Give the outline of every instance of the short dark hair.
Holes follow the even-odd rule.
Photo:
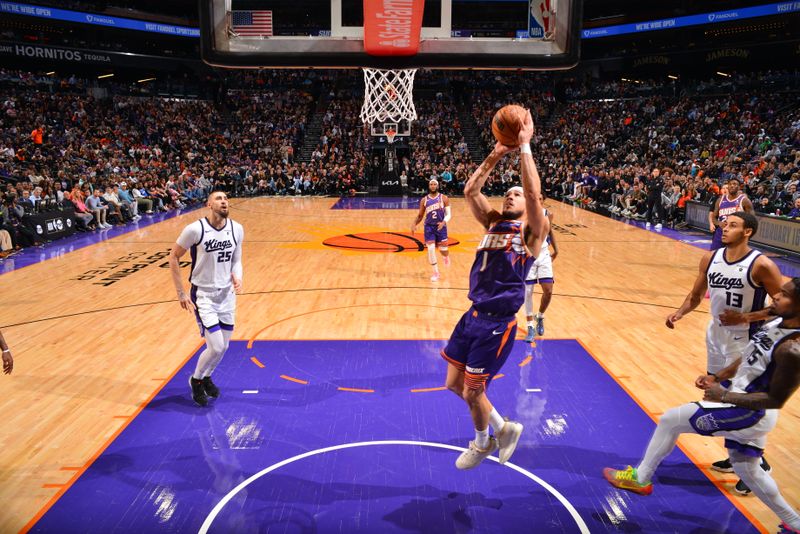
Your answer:
[[[728,183],[733,182],[737,182],[737,184],[741,184],[741,180],[739,178],[735,177],[731,177],[728,181]]]
[[[798,301],[800,301],[800,277],[793,277],[791,280],[794,286],[794,290],[792,296],[793,300]]]
[[[738,217],[743,220],[744,224],[744,229],[752,229],[752,234],[751,232],[750,239],[756,235],[758,228],[758,220],[755,215],[742,211],[738,211],[728,216]]]

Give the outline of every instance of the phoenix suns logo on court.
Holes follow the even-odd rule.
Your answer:
[[[423,236],[417,233],[418,237],[409,233],[397,232],[373,232],[367,233],[347,234],[328,238],[323,241],[324,246],[352,250],[382,252],[425,251],[425,242],[419,238]],[[459,245],[459,241],[449,237],[446,245],[451,246]]]

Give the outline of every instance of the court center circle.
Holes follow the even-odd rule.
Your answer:
[[[204,521],[198,534],[206,534],[216,518],[224,508],[238,493],[249,485],[263,476],[284,466],[308,457],[338,450],[367,446],[404,445],[440,448],[461,452],[468,450],[461,447],[445,444],[429,442],[400,440],[384,440],[382,441],[373,441],[349,443],[327,447],[303,453],[271,465],[248,478],[235,487],[216,504]],[[590,534],[588,526],[574,507],[565,497],[547,482],[530,472],[514,464],[507,462],[504,466],[522,474],[541,486],[558,500],[571,515],[582,534]],[[490,455],[489,459],[499,463],[499,458]]]

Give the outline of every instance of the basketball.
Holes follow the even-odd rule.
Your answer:
[[[526,115],[526,110],[522,107],[518,105],[506,105],[498,110],[495,114],[492,120],[492,132],[497,141],[506,146],[518,146],[518,135]]]

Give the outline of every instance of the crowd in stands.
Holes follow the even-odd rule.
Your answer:
[[[228,74],[220,87],[222,98],[167,98],[124,84],[97,85],[73,76],[59,77],[0,69],[0,248],[38,245],[41,239],[25,223],[26,215],[46,209],[73,209],[80,229],[90,231],[138,221],[143,216],[200,203],[214,187],[239,195],[341,195],[369,189],[374,168],[373,140],[358,118],[363,96],[360,73],[327,71],[256,71]],[[405,155],[398,164],[402,180],[413,190],[425,190],[425,181],[436,177],[447,194],[457,194],[493,142],[488,124],[495,110],[510,102],[531,108],[537,128],[532,144],[546,194],[592,208],[601,206],[620,215],[662,223],[679,221],[687,200],[712,203],[730,178],[738,178],[759,212],[780,214],[800,213],[800,98],[800,74],[786,71],[734,76],[691,83],[556,80],[548,74],[501,73],[422,73],[416,104],[418,114]],[[519,180],[517,159],[512,155],[504,159],[487,182],[486,193],[501,194]]]
[[[570,101],[561,109],[557,124],[543,136],[537,137],[537,159],[545,181],[544,188],[548,195],[592,207],[603,207],[623,216],[659,223],[680,221],[686,201],[693,200],[713,204],[730,179],[737,179],[759,213],[788,215],[795,206],[797,185],[800,172],[800,76],[769,73],[764,78],[782,79],[781,92],[762,87],[751,77],[722,81],[717,94],[709,93],[710,82],[701,82],[703,95],[695,91],[674,99],[659,95],[635,98],[595,98]],[[735,91],[737,81],[747,85],[750,90]]]

